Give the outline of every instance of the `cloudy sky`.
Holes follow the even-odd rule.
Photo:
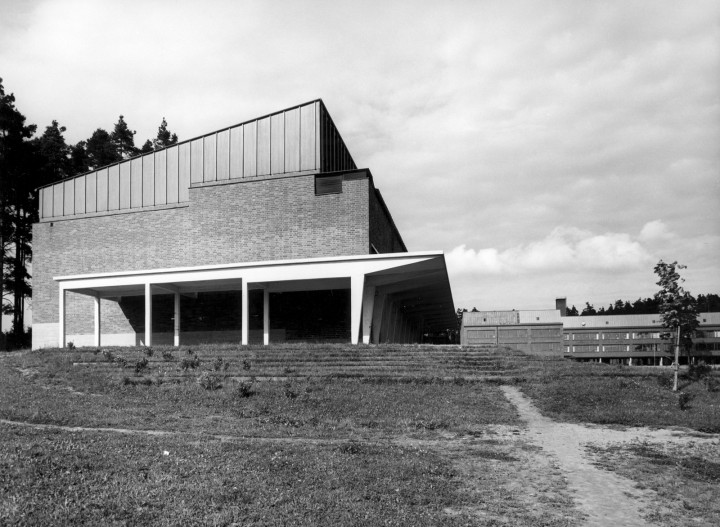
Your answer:
[[[673,1],[359,1],[162,1],[0,0],[0,72],[6,91],[15,93],[18,107],[42,131],[54,118],[67,127],[66,140],[73,143],[90,136],[97,127],[111,129],[120,113],[137,133],[136,145],[154,136],[163,115],[182,140],[316,98],[323,98],[358,166],[370,168],[410,251],[445,250],[456,306],[483,309],[551,309],[558,295],[577,305],[650,296],[657,290],[652,268],[659,259],[687,264],[686,286],[692,293],[720,293],[720,3],[714,0]]]

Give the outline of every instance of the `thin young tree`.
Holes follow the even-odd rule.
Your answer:
[[[661,289],[654,295],[659,304],[659,311],[665,328],[671,330],[671,334],[675,341],[674,376],[673,391],[678,391],[678,380],[680,349],[681,341],[687,350],[692,344],[692,336],[699,324],[697,303],[694,297],[681,286],[684,280],[677,271],[687,267],[676,262],[666,263],[660,260],[653,270],[659,277],[657,284]]]

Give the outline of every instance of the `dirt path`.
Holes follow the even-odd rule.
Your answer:
[[[709,434],[694,434],[690,437],[687,432],[665,429],[654,430],[646,428],[616,429],[597,426],[557,422],[542,415],[527,397],[514,387],[502,386],[504,394],[517,408],[522,419],[527,421],[527,437],[556,459],[568,482],[579,508],[587,517],[586,526],[650,526],[641,516],[641,510],[649,506],[657,498],[653,491],[637,489],[634,482],[594,466],[586,455],[584,445],[591,443],[602,445],[619,442],[644,441],[665,443],[669,442],[706,441],[717,441],[717,436]]]

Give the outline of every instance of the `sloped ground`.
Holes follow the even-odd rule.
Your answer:
[[[684,419],[702,430],[712,418],[715,392],[701,393],[698,383],[685,382],[685,391],[698,390],[685,410],[677,410],[677,395],[665,400],[664,372],[571,365],[553,358],[533,357],[509,350],[398,346],[386,347],[304,345],[270,347],[196,347],[191,350],[155,349],[51,350],[0,355],[0,524],[89,524],[396,525],[613,525],[716,525],[715,505],[704,505],[703,496],[720,493],[712,452],[719,436],[682,430],[625,434],[615,428],[557,422],[557,418],[582,421],[582,414],[605,423],[649,420],[675,426]],[[679,483],[668,489],[658,471],[662,444],[671,437],[687,451],[674,475]],[[661,401],[645,400],[654,411],[633,413],[623,406],[613,409],[617,394],[607,392],[610,386],[634,402],[651,395]],[[600,488],[609,481],[608,468],[617,472],[615,497],[586,483],[592,469]],[[517,389],[533,396],[541,416]],[[604,519],[603,506],[616,515]],[[572,398],[564,389],[573,386]]]
[[[198,371],[212,370],[219,378],[237,380],[278,380],[327,377],[360,379],[450,381],[461,379],[472,381],[492,379],[502,381],[511,377],[518,367],[508,354],[499,354],[488,348],[475,348],[465,349],[455,346],[362,346],[302,344],[298,345],[258,346],[209,346],[146,349],[142,348],[103,348],[102,352],[84,350],[77,352],[72,363],[77,367],[102,368],[110,378],[134,377],[130,382],[177,382],[190,380]],[[144,359],[149,363],[135,372],[135,366]]]

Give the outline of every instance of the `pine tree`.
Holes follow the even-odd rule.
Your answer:
[[[17,339],[24,335],[24,312],[25,298],[29,296],[30,286],[26,265],[31,256],[30,245],[32,214],[36,208],[33,176],[35,169],[35,147],[29,140],[35,133],[36,125],[25,125],[26,118],[16,109],[14,94],[6,94],[0,78],[0,294],[2,294],[2,311],[13,315],[13,332]],[[2,328],[0,321],[0,333]]]
[[[158,133],[156,138],[153,142],[153,148],[156,150],[170,146],[178,142],[178,138],[176,134],[170,132],[167,127],[167,122],[164,116],[161,123],[158,129]]]
[[[120,114],[118,122],[115,125],[111,137],[112,142],[115,147],[115,151],[120,155],[121,159],[127,159],[137,154],[138,150],[134,144],[134,136],[136,132],[130,130],[127,124],[124,120],[124,116]]]
[[[110,134],[104,129],[98,128],[85,143],[85,147],[88,169],[93,170],[119,161],[123,158]]]

